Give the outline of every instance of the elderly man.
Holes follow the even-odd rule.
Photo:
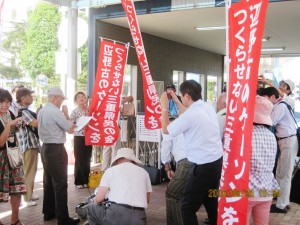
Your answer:
[[[176,137],[172,137],[166,134],[162,134],[163,138],[161,145],[161,160],[165,167],[166,172],[168,177],[170,181],[167,187],[166,194],[166,201],[167,223],[169,225],[182,225],[181,207],[181,203],[182,193],[185,186],[189,171],[191,163],[187,160],[186,156],[184,138],[183,134],[181,134]],[[176,162],[176,169],[175,174],[170,165],[173,157]],[[169,119],[171,122],[175,119],[171,117]]]
[[[88,213],[89,225],[112,225],[116,224],[123,225],[143,225],[147,224],[145,210],[150,201],[150,194],[152,190],[149,174],[141,167],[142,162],[136,158],[132,149],[126,148],[122,148],[118,150],[116,157],[113,160],[110,168],[106,170],[103,176],[95,199],[97,204],[90,204],[88,207]],[[104,201],[106,196],[108,197],[108,201]]]
[[[296,134],[296,127],[293,116],[290,112],[291,108],[288,104],[284,103],[284,101],[280,96],[278,90],[274,87],[269,87],[261,90],[261,95],[267,98],[274,106],[271,114],[272,122],[275,127],[276,131],[275,133],[280,153],[277,163],[276,175],[276,179],[280,187],[281,192],[279,197],[277,199],[277,203],[271,206],[271,213],[286,213],[290,208],[290,200],[291,180],[294,167],[294,164],[298,149],[298,142]]]
[[[17,135],[18,140],[20,149],[23,154],[23,159],[24,161],[23,168],[25,176],[25,183],[27,192],[24,196],[24,204],[27,206],[36,206],[37,204],[36,200],[40,198],[33,195],[34,182],[36,174],[38,162],[38,153],[40,150],[40,145],[38,133],[37,129],[38,125],[37,120],[37,114],[28,108],[33,102],[33,98],[32,94],[35,92],[23,87],[22,87],[17,90],[16,97],[18,105],[19,103],[18,117],[22,117],[25,124],[25,126],[21,126]]]
[[[43,143],[41,153],[42,160],[44,168],[44,176],[43,180],[44,190],[44,195],[43,208],[44,220],[47,221],[57,217],[57,225],[74,225],[78,223],[80,219],[73,219],[69,217],[67,202],[67,165],[68,159],[64,144],[66,140],[66,132],[73,133],[74,127],[72,121],[66,119],[65,115],[60,110],[62,103],[66,98],[61,89],[57,87],[53,87],[48,92],[48,101],[43,109],[40,110],[38,116],[38,125],[39,137]]]

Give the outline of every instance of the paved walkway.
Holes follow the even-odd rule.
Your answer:
[[[42,186],[42,168],[39,168],[35,184],[35,189],[34,194],[40,196],[40,200],[38,200],[38,206],[30,207],[20,206],[20,218],[25,225],[56,225],[56,220],[49,221],[45,222],[43,221],[42,206],[43,184]],[[166,225],[165,203],[164,196],[167,184],[168,183],[164,183],[160,185],[153,186],[153,193],[151,197],[151,201],[149,206],[146,212],[147,214],[148,225]],[[72,175],[74,168],[73,166],[69,166],[69,186],[68,190],[69,196],[68,200],[69,210],[70,216],[76,217],[77,215],[74,208],[80,202],[84,201],[85,197],[89,196],[88,189],[78,189],[74,186],[73,179],[73,175]],[[300,225],[300,206],[292,203],[290,212],[286,214],[271,214],[270,225]],[[4,204],[0,204],[0,217],[3,223],[7,225],[10,224],[10,206],[8,202]],[[203,206],[198,213],[198,217],[199,225],[205,224],[202,222],[206,216]],[[80,225],[85,224],[82,219]]]

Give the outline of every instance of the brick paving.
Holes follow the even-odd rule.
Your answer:
[[[39,167],[37,176],[36,178],[34,194],[40,196],[40,199],[38,201],[38,206],[30,207],[20,206],[20,218],[22,222],[26,225],[56,225],[56,220],[49,221],[45,222],[43,221],[42,206],[43,184],[42,186],[42,168]],[[164,198],[164,194],[166,189],[167,183],[164,183],[159,185],[153,186],[153,193],[151,197],[151,201],[149,206],[146,212],[147,214],[148,225],[166,225],[165,202]],[[73,166],[69,166],[69,176],[68,181],[69,185],[68,192],[68,203],[70,216],[76,217],[77,215],[74,209],[77,204],[84,201],[85,197],[89,196],[88,189],[77,189],[73,182]],[[300,225],[300,206],[296,204],[292,203],[291,206],[291,210],[286,214],[270,214],[270,225]],[[0,204],[0,218],[5,225],[10,224],[10,206],[8,202],[4,204]],[[204,225],[203,220],[207,216],[202,206],[198,213],[198,217],[199,225]],[[81,225],[83,225],[85,221],[81,220]]]

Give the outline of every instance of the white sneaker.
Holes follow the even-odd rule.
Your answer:
[[[33,201],[29,201],[31,202],[23,202],[22,205],[25,206],[36,206],[37,204],[37,202]]]
[[[35,201],[39,200],[39,196],[33,195],[32,196],[31,200],[34,201]]]

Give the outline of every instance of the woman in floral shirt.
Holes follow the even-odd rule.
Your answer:
[[[12,97],[7,90],[0,89],[0,202],[8,202],[10,195],[10,201],[12,213],[11,216],[11,225],[22,225],[19,219],[19,208],[21,200],[21,194],[26,193],[26,188],[24,182],[24,175],[22,167],[19,167],[15,169],[11,169],[9,165],[7,154],[7,145],[10,147],[15,147],[16,145],[15,127],[18,121],[22,121],[22,117],[16,119],[12,112],[9,111],[9,108],[12,101]],[[0,225],[3,223],[0,220]]]
[[[74,147],[75,165],[74,174],[75,178],[75,182],[76,187],[80,189],[88,187],[88,179],[90,171],[90,162],[92,151],[92,146],[85,144],[84,129],[74,132]],[[75,124],[81,116],[88,116],[88,112],[89,110],[87,104],[87,97],[84,92],[79,91],[75,94],[74,98],[74,102],[78,105],[72,112],[70,118]]]

